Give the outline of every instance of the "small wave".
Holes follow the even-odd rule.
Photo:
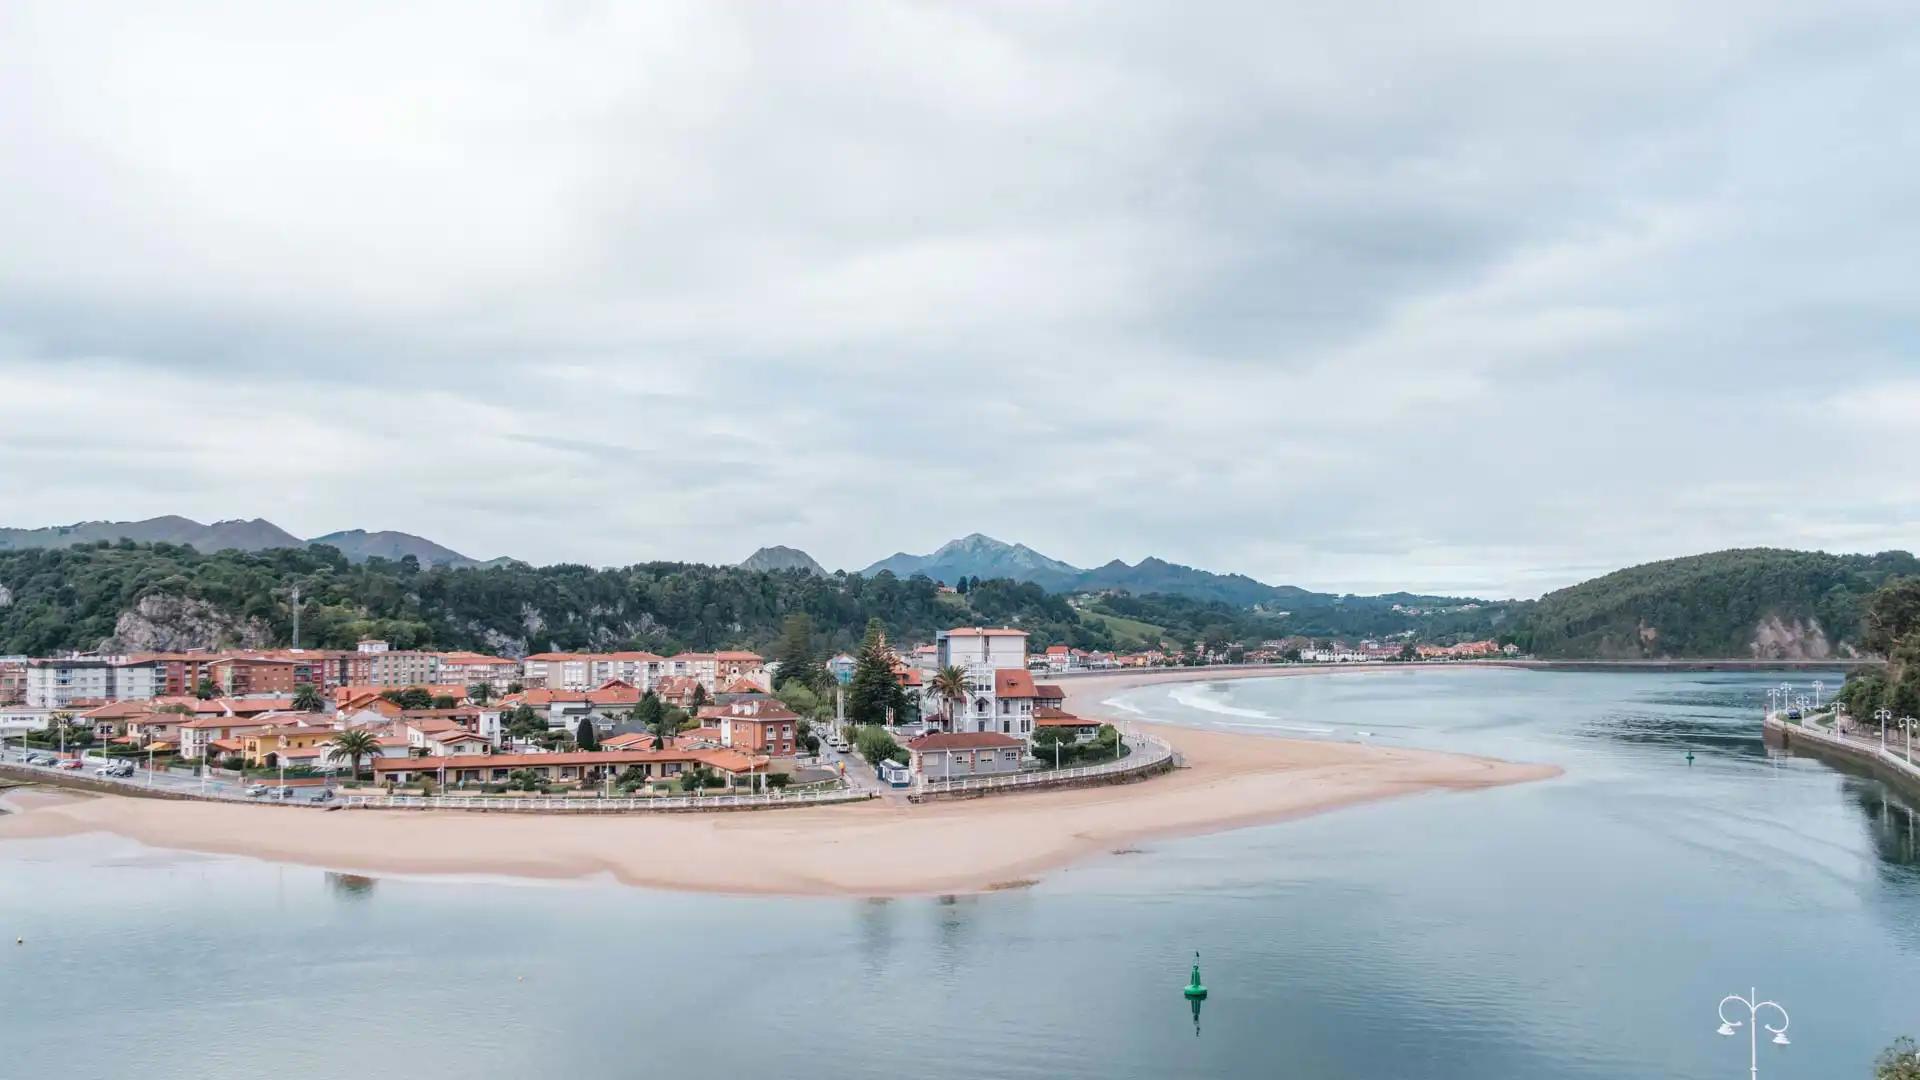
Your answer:
[[[1258,710],[1226,704],[1218,693],[1209,692],[1205,686],[1178,687],[1169,696],[1178,703],[1205,712],[1262,721],[1262,723],[1236,723],[1228,721],[1220,721],[1218,726],[1247,728],[1272,731],[1276,730],[1315,734],[1332,734],[1333,728],[1290,723],[1276,715]]]
[[[1170,695],[1173,701],[1191,708],[1217,714],[1267,720],[1280,719],[1266,712],[1226,704],[1219,699],[1219,695],[1208,692],[1205,687],[1182,686],[1173,690]]]
[[[1142,717],[1147,715],[1144,711],[1123,699],[1117,697],[1104,700],[1100,704],[1110,706]]]
[[[1290,724],[1272,721],[1261,723],[1226,721],[1218,721],[1215,726],[1229,728],[1237,728],[1261,731],[1287,731],[1317,734],[1330,734],[1337,730],[1332,728]]]

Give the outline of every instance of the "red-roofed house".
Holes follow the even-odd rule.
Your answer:
[[[551,782],[594,784],[634,767],[650,778],[670,778],[695,765],[703,765],[731,781],[766,769],[766,759],[727,749],[671,749],[635,749],[518,754],[468,755],[449,757],[381,758],[373,763],[377,779],[405,783],[425,777],[448,783],[498,783],[507,781],[513,772],[523,769]]]
[[[989,732],[937,733],[922,736],[907,743],[912,770],[932,780],[959,779],[988,775],[1005,775],[1018,772],[1025,753],[1026,740],[1011,735]]]
[[[1086,742],[1097,736],[1103,722],[1083,718],[1049,706],[1039,706],[1034,711],[1034,724],[1036,729],[1045,728],[1055,729],[1072,735],[1076,742]]]
[[[736,702],[726,707],[719,718],[720,738],[723,746],[778,757],[790,757],[796,753],[797,726],[801,718],[775,699],[753,699]]]

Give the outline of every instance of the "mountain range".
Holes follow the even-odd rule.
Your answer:
[[[476,560],[421,537],[402,532],[388,531],[344,530],[304,540],[264,519],[218,521],[207,525],[175,514],[129,522],[93,521],[34,529],[0,528],[0,550],[65,547],[102,541],[132,540],[136,542],[187,545],[206,553],[230,549],[248,551],[326,545],[339,549],[351,562],[363,562],[372,556],[396,560],[412,554],[423,566],[442,565],[456,568],[477,565]]]
[[[1118,559],[1088,570],[1047,556],[1027,546],[975,533],[951,541],[926,556],[898,552],[857,572],[866,577],[888,570],[900,578],[920,574],[951,586],[961,578],[1003,578],[1032,583],[1054,593],[1124,591],[1137,594],[1160,593],[1242,607],[1291,608],[1324,607],[1341,601],[1340,597],[1289,586],[1272,586],[1241,574],[1220,574],[1151,557],[1130,565]],[[322,545],[334,546],[355,564],[374,557],[396,560],[412,555],[423,566],[462,568],[492,565],[500,560],[483,563],[434,541],[404,532],[349,529],[303,539],[264,519],[226,520],[205,524],[175,514],[131,522],[93,521],[34,529],[0,529],[0,550],[60,547],[117,540],[188,545],[204,553],[230,549],[249,551]],[[799,570],[817,576],[828,572],[806,552],[786,545],[764,546],[737,565],[755,571]],[[1444,599],[1406,596],[1392,599],[1429,602]]]
[[[977,533],[947,543],[929,555],[918,556],[899,552],[860,571],[866,577],[888,570],[900,577],[922,574],[949,585],[963,577],[1006,578],[1036,584],[1052,592],[1094,592],[1116,590],[1139,594],[1161,593],[1245,607],[1315,607],[1339,602],[1340,597],[1289,586],[1272,586],[1241,574],[1220,574],[1151,557],[1130,565],[1118,559],[1091,569],[1083,569],[1042,554],[1023,544],[1011,544]]]

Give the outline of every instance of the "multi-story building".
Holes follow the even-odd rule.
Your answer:
[[[530,654],[522,660],[521,671],[523,685],[529,689],[540,688],[555,690],[584,690],[596,685],[592,680],[595,654],[549,653]]]
[[[956,666],[968,671],[1026,667],[1028,634],[1024,631],[1007,628],[965,627],[936,632],[936,668]]]
[[[519,663],[509,659],[470,652],[456,651],[439,653],[438,681],[464,685],[485,684],[498,693],[505,692],[509,684],[520,680],[521,670]]]
[[[292,695],[301,684],[318,686],[313,664],[279,659],[234,656],[223,658],[207,665],[208,676],[221,695],[232,697],[267,695]]]
[[[789,757],[797,752],[798,724],[801,718],[775,699],[758,698],[735,702],[725,707],[718,717],[721,742],[724,746],[754,754],[762,754],[773,757]]]
[[[951,711],[953,731],[963,733],[996,733],[1029,739],[1033,730],[1033,709],[1038,692],[1027,666],[1027,633],[1014,629],[967,627],[936,633],[937,667],[957,666],[965,673],[969,691],[965,701],[949,703],[923,699],[922,713],[928,720],[943,722]]]
[[[28,660],[26,675],[26,702],[29,706],[50,709],[68,709],[78,702],[101,702],[115,698],[115,664],[111,659],[97,658],[53,658]]]
[[[24,656],[0,656],[0,705],[13,705],[24,704],[26,697],[27,669],[28,658]]]
[[[438,654],[409,650],[383,650],[375,652],[362,652],[347,658],[349,676],[342,684],[399,688],[437,684],[442,681],[439,676],[440,660]]]
[[[125,669],[145,669],[154,687],[153,696],[177,696],[193,694],[205,674],[205,664],[218,658],[217,654],[205,653],[148,653],[131,655],[124,664]]]
[[[742,679],[760,686],[764,689],[771,690],[764,657],[749,651],[719,651],[714,654],[715,666],[714,683],[708,686],[709,693],[713,693],[725,686]]]
[[[752,652],[683,653],[667,658],[642,650],[604,653],[533,653],[522,660],[520,679],[526,687],[559,690],[586,690],[614,681],[626,683],[645,691],[658,691],[663,679],[693,679],[712,697],[723,688],[744,678],[762,689],[770,688],[764,658]]]

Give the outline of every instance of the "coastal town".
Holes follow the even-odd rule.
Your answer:
[[[1018,628],[972,626],[940,631],[932,641],[877,652],[892,694],[882,725],[850,722],[845,691],[863,660],[844,652],[824,662],[834,689],[824,694],[780,679],[779,664],[745,649],[659,655],[644,651],[540,652],[514,658],[464,651],[397,649],[378,639],[361,640],[352,650],[298,648],[0,658],[0,743],[13,749],[7,760],[124,780],[139,776],[216,782],[266,800],[332,800],[337,788],[388,792],[646,796],[839,789],[865,785],[898,789],[1031,773],[1124,758],[1132,748],[1111,725],[1066,711],[1062,687],[1044,678],[1094,672],[1214,664],[1360,664],[1497,657],[1502,648],[1490,641],[1439,648],[1393,643],[1290,639],[1185,652],[1105,653],[1054,644],[1035,648]]]

